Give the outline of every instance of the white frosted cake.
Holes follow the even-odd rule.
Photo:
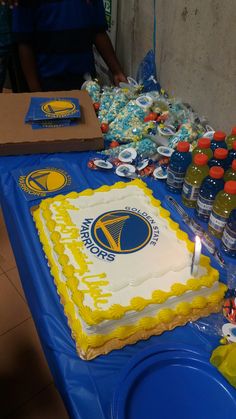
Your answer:
[[[219,310],[224,295],[225,287],[218,282],[218,272],[211,267],[209,258],[201,256],[198,278],[191,278],[191,266],[193,247],[187,236],[169,216],[169,212],[162,208],[160,202],[153,197],[152,193],[141,180],[137,180],[127,183],[120,182],[111,187],[104,186],[96,190],[89,189],[81,193],[73,193],[44,200],[34,212],[34,218],[49,265],[80,355],[83,359],[90,359],[115,349],[173,328],[186,322]]]

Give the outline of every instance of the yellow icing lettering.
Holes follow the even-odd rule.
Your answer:
[[[93,300],[94,302],[94,306],[99,309],[99,305],[105,304],[109,301],[106,299],[112,295],[111,293],[104,293],[102,289],[102,287],[103,287],[109,284],[109,282],[105,280],[102,281],[101,279],[106,278],[106,274],[102,272],[102,274],[86,276],[82,278],[82,282],[88,289],[83,291],[85,295],[86,294],[89,294]],[[92,279],[99,279],[99,280],[92,281],[94,280]]]

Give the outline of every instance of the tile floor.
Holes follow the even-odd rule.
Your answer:
[[[62,401],[53,383],[53,380],[45,359],[24,294],[20,281],[18,273],[1,212],[0,209],[0,419],[69,419]]]

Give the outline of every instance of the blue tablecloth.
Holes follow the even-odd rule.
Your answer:
[[[110,185],[122,179],[112,173],[93,171],[87,168],[87,161],[95,153],[72,153],[68,154],[36,155],[28,156],[6,157],[0,158],[0,199],[7,227],[23,286],[48,363],[53,375],[56,384],[61,394],[69,413],[72,418],[93,419],[110,419],[113,393],[116,387],[120,370],[125,366],[132,356],[142,349],[157,343],[168,345],[174,343],[189,344],[206,351],[209,355],[213,348],[218,345],[219,341],[217,337],[204,335],[189,325],[174,330],[127,347],[121,350],[116,350],[105,356],[101,356],[92,361],[86,362],[79,358],[61,305],[40,244],[30,211],[31,206],[37,205],[39,199],[27,201],[14,176],[14,170],[40,166],[53,167],[69,168],[73,183],[73,189],[81,191],[89,187],[96,188],[104,184]],[[155,196],[162,200],[166,194],[163,182],[147,179],[148,186],[152,188]],[[177,214],[172,211],[172,218],[181,224],[182,229],[190,233]],[[220,270],[222,280],[226,279],[224,270]],[[220,266],[216,264],[217,270]]]

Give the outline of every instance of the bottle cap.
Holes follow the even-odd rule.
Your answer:
[[[215,141],[224,141],[226,137],[226,134],[222,131],[215,131],[213,138]]]
[[[230,180],[232,181],[227,181],[224,186],[224,191],[227,193],[231,194],[236,195],[236,181],[234,181]]]
[[[203,166],[207,164],[208,160],[208,159],[207,155],[203,154],[204,153],[199,153],[194,156],[194,161],[195,165],[199,166]]]
[[[236,126],[232,128],[231,135],[236,136]]]
[[[232,163],[232,169],[236,171],[236,159],[234,159]]]
[[[189,143],[185,141],[182,141],[178,143],[177,146],[177,150],[180,152],[188,152],[190,148],[190,144]]]
[[[224,169],[222,167],[216,166],[214,166],[210,168],[209,174],[212,178],[216,179],[220,179],[223,178],[224,174]]]
[[[228,150],[223,148],[217,148],[214,152],[214,156],[216,159],[223,160],[227,158],[228,154]]]
[[[236,141],[233,141],[232,148],[234,150],[236,150]]]
[[[211,140],[210,138],[206,137],[202,138],[201,137],[198,141],[198,147],[203,149],[207,149],[210,148]]]

